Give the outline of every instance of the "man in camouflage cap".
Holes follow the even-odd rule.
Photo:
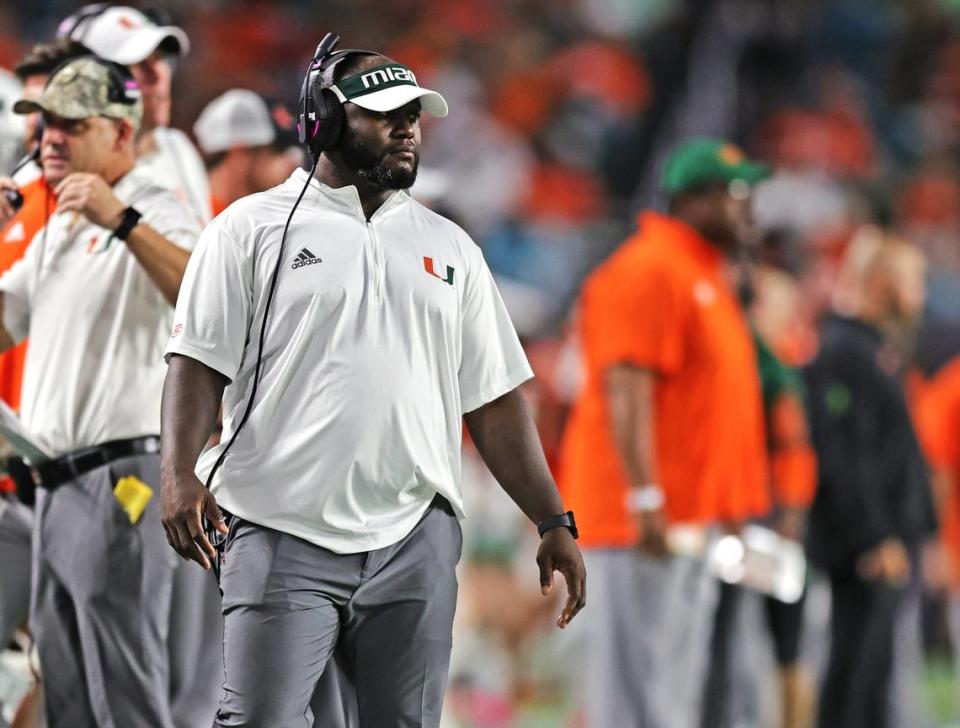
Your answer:
[[[195,216],[136,164],[134,141],[143,110],[138,86],[125,68],[87,55],[64,65],[52,75],[39,99],[17,101],[15,112],[43,114],[40,166],[57,199],[45,226],[36,234],[22,259],[0,278],[0,351],[29,335],[21,404],[22,423],[50,458],[33,464],[38,487],[34,528],[31,619],[43,673],[48,728],[174,727],[169,700],[169,661],[166,643],[175,562],[166,546],[155,493],[159,485],[159,406],[165,368],[161,358],[186,262],[199,232]],[[0,188],[13,183],[0,178]]]

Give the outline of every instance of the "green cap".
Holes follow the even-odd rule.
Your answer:
[[[101,60],[86,56],[72,61],[59,69],[48,81],[40,97],[35,100],[21,99],[14,104],[13,111],[18,114],[26,114],[41,111],[66,119],[76,120],[100,116],[128,120],[138,129],[142,114],[142,104],[139,88],[132,80],[122,78],[112,73],[111,69]]]
[[[673,152],[668,160],[661,181],[661,187],[672,196],[709,183],[728,183],[738,179],[752,186],[769,175],[769,167],[760,163],[750,161],[738,147],[730,143],[715,139],[697,138],[684,143]]]

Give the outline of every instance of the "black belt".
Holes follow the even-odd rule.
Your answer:
[[[48,490],[52,490],[67,482],[75,480],[86,473],[119,459],[138,455],[158,453],[160,449],[160,439],[156,436],[145,436],[136,438],[112,441],[73,452],[38,464],[34,469],[38,485]]]

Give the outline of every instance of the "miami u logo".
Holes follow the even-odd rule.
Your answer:
[[[455,269],[451,266],[446,266],[446,278],[443,278],[435,271],[433,258],[429,257],[424,257],[424,268],[427,273],[435,277],[452,286],[453,285]]]

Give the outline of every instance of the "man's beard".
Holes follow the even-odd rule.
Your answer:
[[[355,172],[365,182],[378,189],[408,189],[414,184],[417,175],[419,159],[419,153],[415,152],[412,166],[409,170],[397,167],[391,167],[387,164],[388,152],[378,157],[370,150],[364,142],[352,134],[350,138],[342,147],[341,156],[344,163],[349,169]]]

